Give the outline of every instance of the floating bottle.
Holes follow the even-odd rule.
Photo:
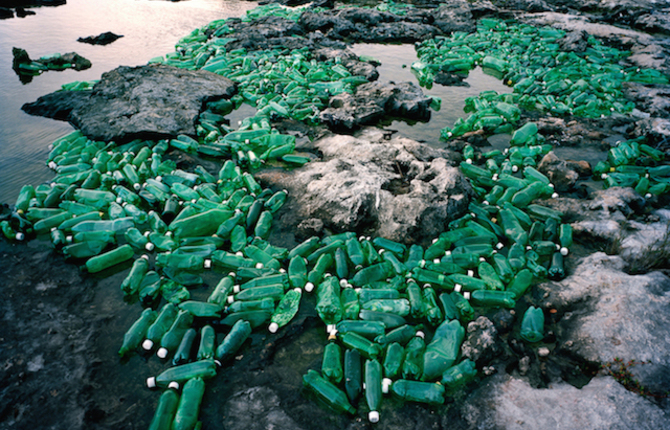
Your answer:
[[[118,353],[122,358],[128,353],[137,349],[144,338],[150,325],[153,323],[156,318],[156,312],[149,308],[147,308],[142,313],[139,319],[136,320],[124,336],[124,341]]]

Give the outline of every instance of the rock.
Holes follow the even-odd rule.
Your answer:
[[[441,4],[437,10],[433,15],[435,20],[433,25],[440,29],[444,34],[449,34],[456,31],[473,32],[476,27],[471,9],[470,2],[463,0],[459,0]]]
[[[564,193],[572,190],[576,182],[580,176],[567,162],[558,158],[553,151],[549,151],[541,160],[538,166],[538,170],[546,175],[555,186],[555,190],[559,193]]]
[[[458,169],[449,164],[450,155],[447,151],[434,149],[406,138],[385,139],[383,131],[371,128],[363,130],[355,136],[336,135],[325,137],[314,143],[315,147],[323,153],[323,161],[313,162],[282,176],[272,172],[258,175],[259,179],[289,190],[288,204],[294,205],[295,225],[309,218],[317,218],[323,221],[325,227],[334,232],[351,231],[364,232],[406,243],[420,243],[428,241],[444,230],[449,221],[457,218],[466,212],[472,192],[470,186]]]
[[[6,19],[13,18],[14,16],[14,12],[12,9],[4,7],[0,7],[0,19]]]
[[[624,273],[625,262],[622,257],[596,253],[583,259],[572,275],[560,282],[542,284],[537,287],[547,295],[547,306],[563,311],[568,311],[558,323],[563,350],[574,356],[593,363],[608,363],[620,359],[626,362],[633,360],[650,362],[644,365],[647,376],[639,382],[645,387],[655,386],[656,380],[670,371],[670,358],[667,354],[670,343],[667,327],[670,322],[670,278],[658,272],[633,276]]]
[[[470,84],[464,80],[466,78],[461,75],[439,72],[434,79],[434,83],[445,86],[455,86],[470,87]]]
[[[324,228],[324,224],[322,220],[317,218],[311,218],[303,221],[298,224],[297,228],[296,237],[305,240],[313,236],[320,236]]]
[[[242,48],[249,50],[261,50],[278,48],[285,49],[298,49],[306,47],[314,49],[314,45],[309,43],[309,40],[302,37],[305,33],[302,27],[295,22],[291,20],[281,17],[269,15],[254,21],[254,26],[239,19],[229,19],[226,24],[235,31],[229,36],[233,39],[225,45],[226,49],[230,50]]]
[[[206,71],[190,71],[163,65],[132,67],[123,66],[103,74],[100,81],[86,97],[82,96],[75,97],[72,101],[74,105],[67,118],[73,124],[92,140],[113,141],[120,143],[138,138],[149,139],[161,139],[183,134],[196,136],[195,121],[205,102],[225,98],[229,98],[236,93],[236,85],[228,79]],[[59,98],[49,95],[39,99],[36,103],[25,105],[21,108],[28,112],[59,112],[59,120],[64,113],[64,108],[58,105]]]
[[[560,382],[546,389],[533,388],[525,381],[508,376],[499,375],[493,377],[471,394],[460,407],[460,416],[465,422],[460,428],[491,429],[495,428],[511,430],[532,429],[554,430],[563,429],[576,429],[649,430],[667,427],[668,413],[649,400],[627,390],[611,377],[596,377],[580,390],[564,382]],[[448,428],[451,417],[444,416],[443,427]]]
[[[467,327],[467,334],[466,338],[461,346],[461,353],[464,358],[468,358],[476,363],[477,367],[480,368],[488,364],[501,353],[501,348],[497,330],[491,320],[483,316],[479,316],[476,320],[469,323]]]
[[[30,15],[34,15],[37,13],[31,10],[27,10],[21,7],[17,7],[16,9],[16,13],[17,17],[23,18]]]
[[[105,32],[95,36],[90,36],[83,38],[81,37],[77,39],[78,42],[90,44],[95,45],[106,45],[112,43],[124,35],[118,35],[112,32]]]
[[[28,64],[32,62],[40,63],[41,64],[49,69],[62,70],[65,68],[72,68],[78,71],[84,70],[91,67],[91,62],[85,58],[74,52],[67,53],[62,55],[55,55],[47,57],[42,57],[38,59],[32,60],[24,49],[14,47],[12,50],[13,57],[13,66],[15,70],[19,64]]]
[[[87,90],[84,91],[60,91],[48,94],[39,98],[36,102],[24,104],[22,108],[28,114],[65,121],[68,121],[72,110],[81,106],[88,102],[91,91]]]
[[[363,125],[376,123],[385,115],[415,120],[428,120],[430,116],[430,104],[432,99],[424,95],[420,87],[410,82],[402,82],[398,84],[372,82],[357,86],[355,94],[341,93],[331,98],[329,107],[320,113],[321,120],[333,130],[351,131],[359,128]]]
[[[668,257],[668,253],[670,245],[668,242],[669,232],[668,225],[670,225],[670,210],[664,209],[653,212],[658,221],[654,222],[640,222],[633,220],[629,220],[626,227],[626,235],[620,243],[620,255],[626,260],[628,267],[627,271],[630,273],[641,273],[649,270],[649,267],[659,266],[663,266]]]
[[[300,430],[300,428],[297,424],[281,407],[281,402],[279,397],[272,389],[262,386],[250,388],[239,392],[230,397],[223,406],[224,412],[223,427],[232,430],[261,430],[275,428],[293,429]]]
[[[26,64],[32,61],[27,51],[21,48],[14,47],[12,48],[13,62],[13,68],[17,68],[18,64]]]
[[[580,53],[584,52],[588,46],[588,38],[589,36],[587,32],[583,30],[579,31],[578,30],[574,30],[566,33],[566,34],[563,38],[559,40],[559,45],[562,51],[570,51]]]

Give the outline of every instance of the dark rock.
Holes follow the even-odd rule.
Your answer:
[[[88,137],[93,140],[124,142],[137,138],[158,139],[182,134],[196,135],[195,121],[205,102],[222,98],[229,98],[236,93],[236,85],[228,79],[209,72],[201,71],[190,71],[163,65],[151,65],[131,68],[123,66],[103,74],[99,83],[95,85],[91,92],[86,92],[87,98],[79,100],[77,95],[71,100],[73,105],[68,120],[81,130]],[[66,109],[57,105],[61,98],[47,96],[39,99],[36,104],[25,105],[23,109],[28,112],[59,112],[59,118]]]
[[[272,389],[262,386],[250,388],[236,393],[227,400],[223,407],[225,412],[223,423],[224,427],[228,429],[260,430],[272,428],[289,428],[299,430],[300,428],[281,407],[281,399]]]
[[[559,45],[563,51],[569,51],[576,52],[580,53],[585,51],[588,46],[588,34],[585,30],[579,31],[574,30],[567,33],[563,38],[559,40]]]
[[[16,13],[17,17],[23,18],[30,15],[34,15],[36,14],[35,12],[31,10],[27,10],[21,7],[17,7],[16,9]]]
[[[331,98],[330,107],[321,112],[321,120],[333,130],[342,130],[351,131],[367,124],[372,124],[378,121],[385,115],[406,119],[419,120],[426,120],[430,118],[430,112],[429,107],[432,99],[424,95],[420,88],[415,83],[403,82],[399,84],[373,82],[356,87],[356,94],[341,93]]]
[[[95,45],[106,45],[112,43],[124,35],[118,35],[112,32],[106,32],[100,34],[96,36],[90,36],[83,38],[81,37],[76,40],[79,42]]]
[[[501,349],[500,340],[496,329],[492,321],[483,316],[479,316],[476,320],[469,323],[467,327],[467,333],[466,338],[461,346],[461,352],[462,356],[475,362],[478,368],[484,367],[500,354]]]
[[[297,229],[296,236],[304,240],[310,237],[315,236],[321,235],[324,228],[324,224],[322,220],[317,218],[311,218],[303,221],[298,224]]]
[[[509,332],[512,328],[515,320],[514,314],[508,310],[504,309],[500,309],[492,315],[490,317],[497,331],[502,334]]]
[[[459,0],[441,4],[434,14],[434,21],[433,25],[439,29],[442,33],[447,34],[457,31],[471,32],[475,30],[476,26],[474,21],[470,3],[466,0]]]
[[[0,19],[6,19],[13,18],[14,16],[14,12],[12,9],[3,7],[0,7]]]
[[[439,72],[434,79],[434,83],[439,84],[445,86],[455,86],[470,87],[469,83],[464,80],[465,76],[454,74]]]
[[[89,101],[91,91],[59,91],[42,96],[36,102],[24,104],[22,108],[28,114],[65,121],[69,120],[70,113],[74,109],[84,105]]]
[[[70,52],[62,55],[61,57],[58,57],[53,60],[53,64],[57,65],[72,64],[72,68],[78,71],[87,69],[91,67],[91,62],[87,59],[74,52]],[[48,67],[49,67],[49,63],[42,62]]]
[[[233,40],[226,44],[226,49],[232,50],[242,48],[249,50],[260,50],[271,49],[279,47],[283,49],[298,49],[306,47],[313,48],[308,39],[301,37],[305,34],[302,28],[295,22],[282,17],[274,16],[270,15],[254,21],[254,25],[238,20],[229,20],[228,25],[235,31],[230,36]]]
[[[13,47],[12,49],[13,61],[13,68],[15,68],[20,64],[24,64],[29,63],[32,61],[29,55],[26,50],[19,48]]]
[[[573,169],[571,165],[564,160],[558,158],[553,151],[549,151],[541,160],[538,166],[538,170],[546,175],[555,186],[555,190],[559,193],[564,193],[571,190],[580,176],[578,172]]]

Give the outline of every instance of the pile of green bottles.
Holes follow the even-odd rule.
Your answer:
[[[665,153],[644,143],[642,139],[620,142],[608,151],[607,160],[598,162],[593,170],[595,176],[603,180],[606,188],[618,186],[625,187],[632,187],[642,196],[649,198],[667,193],[670,189],[670,166],[661,163],[665,160]]]
[[[442,72],[467,75],[474,67],[480,66],[488,73],[501,78],[505,83],[513,88],[513,95],[505,95],[505,103],[514,104],[524,109],[558,116],[571,115],[589,118],[607,117],[615,112],[621,114],[630,113],[635,105],[624,97],[623,85],[626,81],[647,84],[668,84],[668,78],[656,70],[623,65],[623,61],[632,53],[605,46],[596,37],[590,36],[587,41],[588,46],[583,53],[562,51],[559,42],[566,32],[549,27],[538,27],[486,18],[478,21],[477,31],[473,33],[455,32],[450,37],[439,37],[417,44],[418,61],[411,66],[421,85],[430,88],[437,73]],[[452,128],[443,130],[442,137],[446,139],[461,135],[465,132],[482,129],[492,132],[496,126],[493,117],[497,117],[500,122],[510,121],[509,114],[496,109],[484,102],[490,101],[486,95],[474,106],[479,118],[470,118]],[[481,121],[481,116],[490,117],[485,121]]]

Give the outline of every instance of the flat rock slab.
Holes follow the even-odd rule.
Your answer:
[[[67,120],[82,131],[89,139],[122,143],[138,138],[147,139],[161,139],[183,134],[196,136],[195,124],[205,102],[232,97],[237,91],[235,83],[226,78],[207,71],[190,71],[163,65],[149,65],[137,67],[119,67],[102,75],[101,80],[92,89],[68,100],[70,111],[66,116],[66,109],[58,107],[62,100],[62,93],[53,93],[40,98],[34,103],[24,105],[22,109],[28,113]],[[58,112],[58,116],[51,116],[50,113]]]
[[[462,408],[461,415],[468,424],[462,428],[481,429],[503,429],[510,430],[541,429],[546,430],[573,429],[594,430],[598,429],[621,430],[646,430],[667,428],[668,416],[663,410],[649,400],[627,390],[611,377],[596,377],[580,389],[563,382],[556,384],[545,389],[536,389],[523,380],[501,375],[494,378],[471,394]]]

